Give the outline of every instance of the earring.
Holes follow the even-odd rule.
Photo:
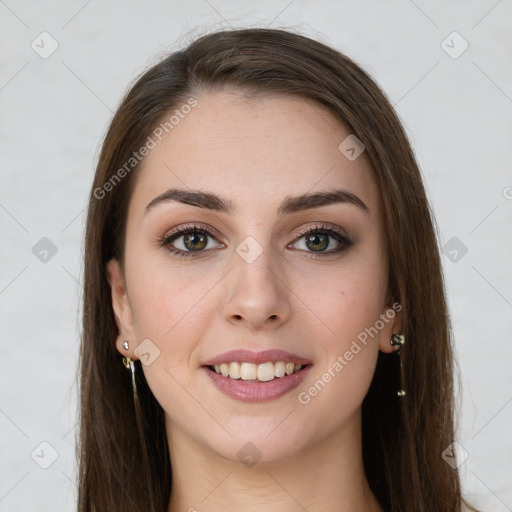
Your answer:
[[[129,345],[128,341],[124,341],[123,343],[123,347],[126,351],[127,350],[129,349]]]
[[[402,361],[400,355],[401,350],[405,342],[405,338],[403,334],[393,334],[390,343],[394,348],[399,357],[400,365],[400,376],[402,376]],[[402,397],[406,395],[406,391],[402,388],[397,392],[397,396]]]
[[[133,388],[134,399],[137,395],[137,391],[135,377],[135,369],[134,362],[128,357],[123,357],[123,364],[124,364],[126,368],[130,369],[131,373],[132,381],[132,390]]]

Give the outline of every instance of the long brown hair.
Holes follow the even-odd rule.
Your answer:
[[[417,163],[400,121],[387,98],[367,73],[345,55],[315,40],[285,30],[263,29],[222,30],[199,38],[183,50],[173,53],[146,71],[129,90],[112,120],[101,151],[90,196],[85,241],[83,323],[81,350],[81,396],[79,454],[79,512],[165,512],[169,503],[172,480],[163,411],[152,394],[137,360],[138,402],[133,400],[129,372],[125,369],[115,346],[117,332],[105,263],[115,257],[122,263],[128,203],[133,189],[137,168],[127,169],[125,164],[145,142],[164,117],[199,93],[228,86],[252,93],[284,93],[311,99],[328,108],[363,142],[380,190],[390,262],[389,279],[390,295],[403,306],[403,332],[407,341],[401,352],[403,370],[401,375],[396,354],[379,354],[375,375],[362,407],[363,459],[369,485],[386,512],[460,512],[463,502],[458,471],[444,461],[441,454],[455,440],[452,342],[436,230]],[[396,396],[400,381],[408,393],[402,399]]]

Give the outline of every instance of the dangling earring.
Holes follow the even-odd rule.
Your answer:
[[[398,347],[395,350],[399,357],[400,367],[400,380],[402,380],[402,362],[400,354],[402,347],[405,343],[405,338],[403,334],[393,334],[390,342],[393,347]],[[402,388],[397,393],[398,397],[402,397],[406,395],[406,391]]]
[[[138,396],[137,395],[137,391],[135,377],[135,369],[134,364],[130,357],[123,357],[123,363],[127,369],[130,369],[132,378],[132,386],[134,397]],[[128,341],[124,341],[123,343],[123,347],[126,351],[127,350],[129,349],[129,345]]]

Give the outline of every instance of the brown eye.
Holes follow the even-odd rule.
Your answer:
[[[317,257],[327,256],[340,253],[348,249],[353,243],[345,233],[344,231],[327,225],[320,226],[309,228],[301,232],[300,236],[297,240],[292,246],[305,252],[308,256]],[[303,248],[296,242],[304,239]]]
[[[207,246],[207,240],[208,236],[199,232],[189,233],[190,234],[183,235],[183,243],[186,248],[191,251],[195,251],[203,249]]]
[[[316,234],[310,234],[305,237],[306,241],[306,246],[313,250],[319,250],[324,251],[329,245],[329,235],[322,233]]]
[[[218,244],[208,248],[209,240],[211,239],[215,240],[216,238],[213,232],[209,228],[194,225],[190,226],[184,226],[177,229],[163,239],[160,243],[161,246],[166,248],[171,253],[182,257],[193,256],[205,252],[206,249],[222,246],[224,244]]]

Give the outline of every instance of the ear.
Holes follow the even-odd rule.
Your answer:
[[[120,263],[117,259],[112,259],[106,264],[106,269],[111,289],[112,306],[119,333],[116,342],[116,349],[124,356],[130,357],[133,361],[137,359],[134,353],[136,346],[136,339],[132,312],[128,297],[124,278]],[[129,345],[128,350],[123,347],[124,341],[128,341]]]
[[[381,314],[381,319],[385,326],[380,330],[379,346],[379,350],[385,353],[393,353],[396,349],[391,343],[391,337],[395,334],[402,334],[403,320],[402,306],[398,301],[394,301],[392,304],[388,304]]]

